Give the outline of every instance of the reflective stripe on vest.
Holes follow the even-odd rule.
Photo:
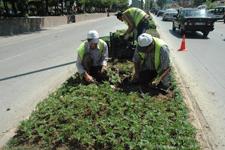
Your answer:
[[[84,41],[80,46],[78,49],[78,54],[82,62],[85,52],[85,45],[87,42],[88,41]],[[97,47],[100,51],[101,55],[103,55],[104,49],[104,44],[105,42],[101,39],[99,39],[99,41]]]
[[[124,13],[128,12],[129,16],[132,18],[136,28],[140,22],[144,17],[146,14],[143,10],[136,8],[132,7],[134,8],[131,8],[127,9]]]
[[[158,73],[160,72],[159,68],[161,60],[160,59],[160,50],[162,46],[166,45],[166,43],[160,39],[158,38],[153,37],[153,39],[155,42],[155,46],[154,63],[155,69],[157,72]],[[145,53],[140,52],[138,53],[140,58],[141,58],[141,63],[143,64],[145,56]]]

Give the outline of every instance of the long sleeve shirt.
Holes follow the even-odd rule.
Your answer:
[[[159,70],[163,70],[162,71],[166,69],[170,66],[169,54],[169,50],[167,46],[165,45],[166,46],[162,46],[160,50],[160,61]],[[145,56],[143,64],[141,64],[141,66],[140,71],[149,70],[153,71],[154,69],[155,71],[155,63],[154,61],[155,57],[154,59],[155,55],[154,52],[149,53],[145,54]],[[138,51],[136,50],[133,57],[133,62],[136,63],[140,63],[141,61],[141,59],[139,55],[138,56]]]
[[[168,68],[170,67],[169,50],[167,46],[165,45],[161,47],[160,52],[160,61],[159,70],[164,71]],[[141,64],[139,69],[140,73],[142,71],[148,70],[153,71],[157,70],[155,68],[154,56],[154,52],[150,52],[150,53],[145,54],[145,58],[144,59],[143,64]],[[136,50],[133,57],[133,62],[138,64],[141,63],[141,59],[139,55],[138,56],[138,51]],[[168,86],[170,82],[170,76],[168,73],[161,82],[164,84],[162,85]]]
[[[85,50],[85,54],[88,53],[89,53],[93,61],[93,65],[91,66],[107,66],[108,52],[108,47],[106,43],[104,43],[104,48],[103,53],[102,55],[98,46],[96,49],[90,49],[90,46],[88,42],[85,42],[85,46],[84,44]],[[85,72],[85,70],[82,64],[82,61],[79,55],[77,55],[77,59],[76,66],[79,73],[81,74]]]
[[[142,71],[148,70],[152,71],[156,71],[155,66],[155,56],[154,51],[146,54],[142,65],[141,63],[141,59],[139,55],[138,56],[138,51],[136,50],[133,57],[133,62],[140,65],[138,69],[140,72],[137,73],[139,73]],[[159,70],[164,71],[168,68],[170,67],[169,50],[169,48],[165,45],[160,48],[160,61]],[[170,75],[168,73],[161,82],[166,86],[170,85],[169,84],[170,79]]]

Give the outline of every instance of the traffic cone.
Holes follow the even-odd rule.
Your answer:
[[[179,47],[178,51],[186,51],[187,49],[186,48],[185,35],[184,33],[182,40],[180,48]]]

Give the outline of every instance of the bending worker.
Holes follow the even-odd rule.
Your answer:
[[[97,31],[93,30],[92,30],[88,32],[87,36],[87,40],[82,43],[78,49],[77,61],[76,65],[79,73],[82,75],[84,80],[89,83],[92,83],[96,81],[101,81],[104,77],[104,73],[106,69],[107,64],[108,52],[108,48],[107,44],[103,40],[99,39],[99,35]]]
[[[170,85],[170,65],[169,54],[169,50],[165,42],[160,39],[153,37],[146,33],[142,33],[138,38],[138,46],[133,57],[133,60],[135,68],[134,81],[139,83],[142,84],[149,84],[164,89],[168,89]]]
[[[128,25],[128,28],[124,35],[124,39],[128,39],[129,36],[132,31],[133,33],[135,29],[137,32],[137,36],[136,38],[141,34],[146,32],[147,29],[149,29],[149,22],[150,16],[142,10],[138,8],[132,7],[123,12],[118,12],[116,15],[118,20],[123,21]]]

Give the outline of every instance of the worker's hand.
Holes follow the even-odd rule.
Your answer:
[[[160,80],[161,79],[157,78],[151,83],[153,86],[158,86],[160,82]]]
[[[107,69],[107,67],[103,65],[101,69],[101,73],[105,73]]]
[[[129,34],[125,34],[124,36],[124,40],[128,40],[129,36]]]
[[[87,83],[91,83],[95,82],[92,76],[87,73],[84,73],[84,77],[85,81],[89,82]]]
[[[124,39],[124,34],[119,34],[119,38],[122,39]]]
[[[139,79],[139,75],[138,74],[134,74],[132,81],[132,83],[137,83]]]

